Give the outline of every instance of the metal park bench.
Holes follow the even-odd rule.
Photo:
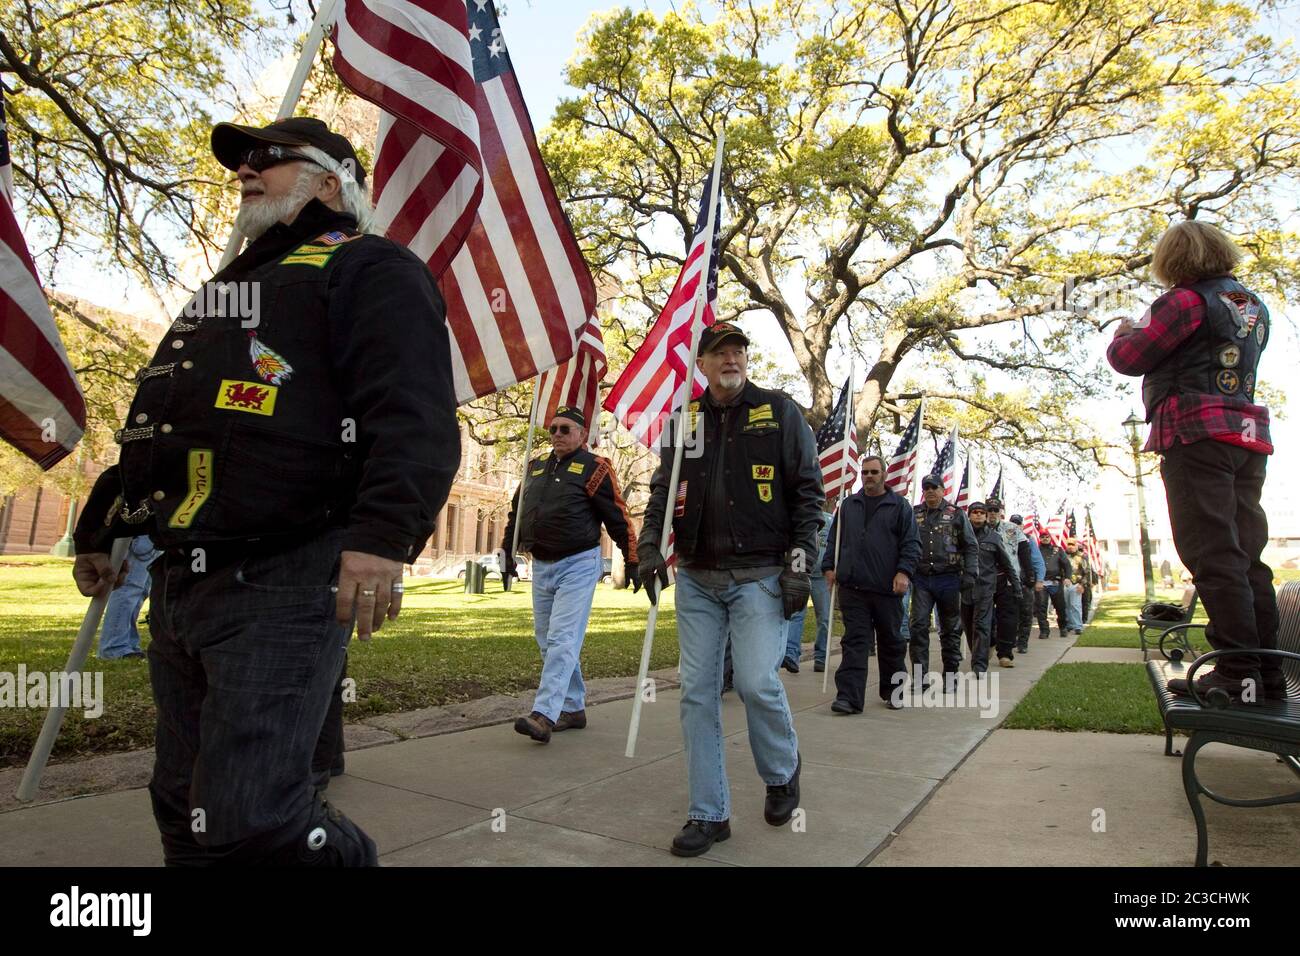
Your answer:
[[[1204,625],[1192,623],[1199,598],[1194,588],[1190,588],[1178,606],[1160,602],[1145,603],[1136,620],[1138,627],[1140,644],[1144,661],[1148,661],[1148,646],[1156,646],[1164,659],[1169,660],[1168,650],[1176,646],[1182,649],[1184,656],[1195,656],[1200,652],[1189,640],[1189,632],[1193,629],[1204,629]],[[1155,638],[1148,635],[1148,631],[1159,631],[1159,637]]]
[[[1190,736],[1182,753],[1182,772],[1184,787],[1197,827],[1196,866],[1206,866],[1208,855],[1208,833],[1200,798],[1202,794],[1221,804],[1239,807],[1258,807],[1300,802],[1300,791],[1280,796],[1252,799],[1236,799],[1218,795],[1199,782],[1194,765],[1198,751],[1207,744],[1217,742],[1274,754],[1300,777],[1300,581],[1287,582],[1278,594],[1279,614],[1278,646],[1276,650],[1242,651],[1230,650],[1212,651],[1196,658],[1189,666],[1184,664],[1182,647],[1170,647],[1167,660],[1151,660],[1146,665],[1166,731],[1165,755],[1179,756],[1173,749],[1173,734],[1176,729]],[[1222,690],[1211,691],[1207,700],[1193,689],[1193,696],[1173,694],[1168,688],[1168,680],[1180,676],[1192,681],[1197,673],[1213,666],[1215,658],[1244,653],[1281,657],[1286,684],[1286,698],[1263,696],[1260,704],[1233,703]]]

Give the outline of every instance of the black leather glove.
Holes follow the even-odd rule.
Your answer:
[[[667,564],[657,546],[652,543],[643,543],[638,549],[638,561],[636,565],[639,580],[652,604],[656,604],[659,591],[668,586],[669,580]],[[657,577],[658,583],[654,583]]]
[[[641,588],[642,584],[639,574],[639,564],[634,562],[625,564],[625,572],[626,580],[631,583],[632,592],[635,593]]]
[[[963,592],[973,591],[976,581],[975,575],[963,572],[961,579],[961,588]]]
[[[811,584],[809,574],[802,572],[795,572],[788,567],[781,572],[778,582],[781,590],[784,620],[789,620],[799,611],[806,608],[811,594]]]
[[[519,579],[518,568],[517,563],[513,557],[507,555],[503,552],[501,571],[503,590],[509,590],[511,585],[511,579]]]

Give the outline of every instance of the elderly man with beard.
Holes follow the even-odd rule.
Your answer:
[[[361,166],[350,143],[317,119],[296,117],[258,128],[222,123],[211,134],[217,161],[237,174],[243,192],[237,227],[252,242],[199,291],[142,370],[124,427],[118,432],[119,462],[99,478],[77,528],[74,575],[84,595],[111,589],[108,551],[111,538],[147,533],[164,553],[153,567],[150,673],[157,714],[155,767],[149,790],[167,864],[374,865],[375,843],[313,788],[311,758],[341,672],[352,628],[363,641],[400,612],[403,567],[422,552],[455,477],[459,440],[443,301],[426,266],[410,251],[376,233]]]

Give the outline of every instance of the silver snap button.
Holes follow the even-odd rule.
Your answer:
[[[157,501],[162,501],[165,497],[165,492],[158,490],[152,493],[152,498]]]
[[[193,368],[194,363],[190,360],[186,360],[181,363],[181,367],[187,370]]]
[[[180,349],[184,347],[184,341],[180,339],[176,339],[171,343],[172,349]]]
[[[170,424],[164,424],[160,426],[160,431],[165,434],[168,434],[172,432],[173,428]]]
[[[140,413],[135,416],[135,419],[134,419],[137,424],[144,424],[148,419],[148,415],[145,413]]]
[[[317,851],[324,847],[327,841],[327,834],[323,827],[315,827],[309,834],[307,838],[307,845],[310,850]]]

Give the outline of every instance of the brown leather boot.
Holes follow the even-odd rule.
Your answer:
[[[572,712],[562,712],[553,727],[553,732],[560,732],[569,729],[584,729],[587,725],[587,721],[585,709]]]
[[[554,725],[552,721],[544,715],[534,711],[527,716],[518,718],[514,725],[515,732],[528,736],[534,740],[543,744],[549,742]]]

